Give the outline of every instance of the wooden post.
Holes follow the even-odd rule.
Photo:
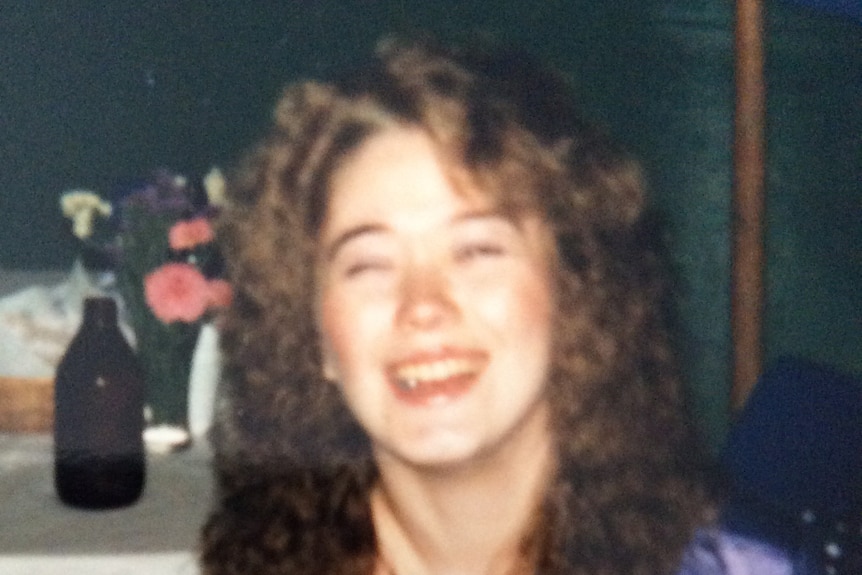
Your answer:
[[[743,406],[762,369],[762,320],[764,296],[764,248],[763,243],[765,151],[764,136],[765,96],[762,0],[737,0],[735,34],[735,76],[736,94],[734,128],[734,143],[732,295],[733,382],[731,392],[731,408],[736,411]]]

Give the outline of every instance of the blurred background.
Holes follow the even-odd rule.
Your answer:
[[[139,0],[133,3],[84,0],[1,0],[0,15],[0,271],[70,269],[79,249],[57,205],[61,192],[77,188],[93,190],[108,198],[161,166],[197,178],[216,165],[228,169],[267,126],[273,104],[284,84],[303,78],[324,78],[366,57],[382,34],[428,31],[447,41],[479,33],[527,49],[570,74],[590,118],[604,125],[644,161],[656,206],[666,220],[672,259],[677,272],[682,351],[697,416],[712,446],[720,446],[727,428],[730,379],[730,252],[733,86],[733,2],[729,0],[544,1],[364,0]],[[792,353],[862,374],[862,16],[856,0],[775,0],[766,2],[767,162],[767,306],[765,318],[766,360]]]

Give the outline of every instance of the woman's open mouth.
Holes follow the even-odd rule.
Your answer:
[[[454,398],[467,392],[478,379],[479,374],[483,371],[488,361],[487,354],[482,352],[446,352],[429,356],[413,357],[395,364],[388,369],[389,381],[397,397],[410,403],[425,404],[436,399]]]

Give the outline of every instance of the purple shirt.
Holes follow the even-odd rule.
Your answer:
[[[784,552],[773,546],[748,538],[719,530],[705,530],[698,533],[685,552],[677,575],[793,575],[792,561]]]

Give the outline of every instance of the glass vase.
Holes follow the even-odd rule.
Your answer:
[[[146,383],[146,427],[144,436],[148,451],[170,451],[187,446],[191,442],[188,421],[189,402],[189,386],[193,357],[200,329],[200,324],[171,323],[166,325],[155,321],[143,326],[138,330],[138,356],[145,373]]]

